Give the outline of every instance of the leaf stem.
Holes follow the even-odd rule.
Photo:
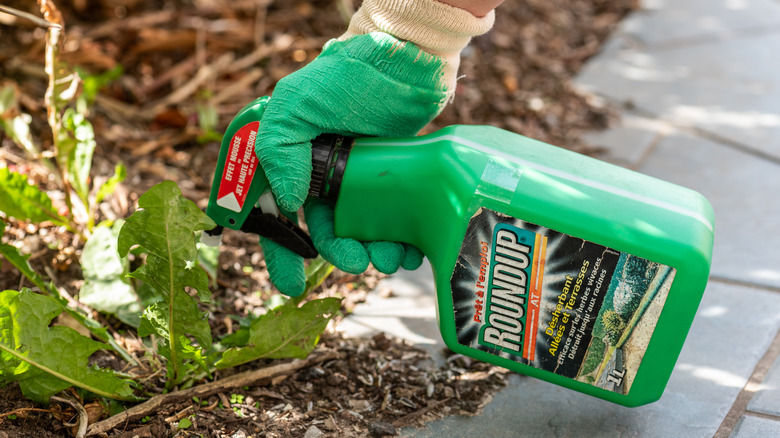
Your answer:
[[[168,331],[171,355],[171,360],[174,373],[173,385],[177,384],[180,377],[180,373],[176,340],[174,318],[175,288],[174,280],[175,272],[174,274],[173,252],[171,248],[171,238],[165,238],[168,257],[167,257],[169,273],[168,277],[169,281],[168,290]],[[169,235],[168,223],[166,221],[166,236]]]
[[[49,78],[44,100],[47,110],[47,120],[52,132],[55,152],[56,174],[63,187],[67,212],[67,224],[64,224],[69,231],[75,234],[83,241],[87,241],[87,236],[75,226],[74,211],[74,206],[70,197],[73,190],[67,168],[67,157],[62,156],[63,143],[62,120],[61,108],[59,104],[61,96],[58,95],[57,84],[62,78],[60,74],[59,55],[61,43],[61,37],[64,31],[64,25],[53,21],[61,21],[61,16],[53,5],[42,6],[42,10],[49,25],[46,32],[45,65],[45,72]]]

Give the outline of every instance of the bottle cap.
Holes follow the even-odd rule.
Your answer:
[[[323,134],[312,140],[312,173],[309,194],[316,197],[333,201],[337,199],[348,156],[354,142],[353,138],[339,135]]]

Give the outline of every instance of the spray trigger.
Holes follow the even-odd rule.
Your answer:
[[[318,253],[314,247],[310,237],[293,222],[282,215],[276,216],[270,213],[263,213],[260,208],[254,207],[240,229],[242,231],[256,234],[269,239],[285,247],[299,255],[305,258],[312,258],[317,257]]]
[[[270,191],[261,196],[256,205],[252,209],[239,229],[244,232],[257,234],[273,241],[283,246],[304,258],[315,258],[318,254],[310,237],[296,224],[280,213],[280,212]]]

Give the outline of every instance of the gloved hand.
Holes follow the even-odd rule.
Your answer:
[[[471,37],[486,32],[492,26],[493,13],[479,19],[464,10],[431,0],[366,0],[351,21],[348,32],[338,39],[329,41],[315,60],[300,70],[279,81],[262,117],[256,144],[256,152],[279,206],[290,217],[305,203],[311,176],[311,140],[324,132],[354,136],[411,137],[439,114],[453,93],[460,51],[467,45]],[[303,210],[315,246],[325,259],[346,272],[359,273],[367,269],[369,261],[381,272],[393,273],[401,266],[407,269],[416,269],[422,261],[422,252],[411,246],[393,242],[362,243],[333,236],[333,208],[321,200],[309,200]],[[271,280],[283,294],[299,296],[305,287],[302,259],[288,250],[266,239],[261,240]]]

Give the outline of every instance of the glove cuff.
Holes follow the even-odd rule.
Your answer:
[[[449,95],[454,92],[461,51],[467,46],[471,38],[488,32],[492,27],[495,15],[493,11],[483,17],[476,17],[468,11],[445,4],[436,0],[365,0],[352,18],[347,32],[338,39],[345,40],[355,35],[377,32],[387,33],[401,40],[411,42],[427,53],[440,57],[445,61],[443,81]]]

